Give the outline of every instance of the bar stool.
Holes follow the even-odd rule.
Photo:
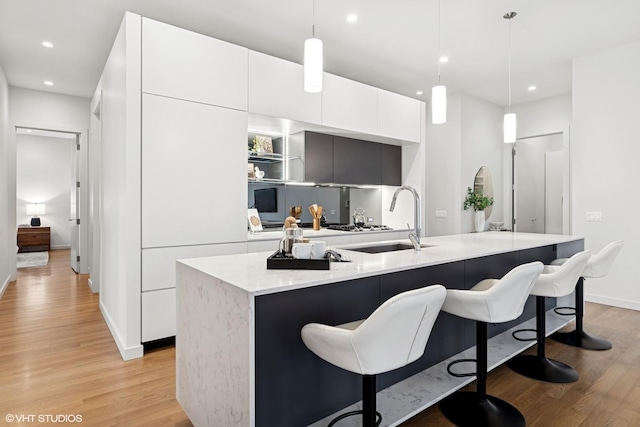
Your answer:
[[[446,295],[445,287],[439,285],[433,285],[396,295],[382,304],[366,319],[335,326],[313,323],[305,325],[301,332],[302,339],[307,347],[319,357],[332,364],[348,371],[362,375],[363,379],[363,410],[348,412],[337,417],[328,426],[332,426],[340,420],[351,415],[362,414],[363,426],[371,427],[380,425],[382,417],[376,410],[376,375],[405,366],[421,357]]]
[[[579,377],[578,372],[568,365],[546,357],[545,352],[546,322],[545,297],[558,297],[567,295],[572,292],[579,277],[590,256],[590,251],[583,251],[572,256],[562,266],[552,266],[546,265],[542,273],[536,282],[531,293],[536,296],[536,327],[537,355],[519,355],[506,363],[510,368],[520,374],[535,379],[555,383],[568,383],[576,381]],[[525,329],[513,332],[514,338],[518,339],[515,334]]]
[[[585,332],[583,328],[584,304],[584,280],[587,278],[600,278],[607,275],[614,261],[622,248],[624,244],[623,240],[618,240],[607,245],[597,253],[592,255],[583,270],[581,276],[576,285],[575,300],[576,329],[570,332],[557,332],[551,335],[552,339],[565,344],[590,350],[608,350],[612,348],[611,343],[604,339],[592,336]],[[567,260],[567,258],[560,258],[553,261],[550,265],[563,265]],[[571,307],[559,307],[555,310],[562,309],[574,309]],[[572,313],[562,313],[555,311],[559,314],[574,314]]]
[[[447,290],[447,296],[442,310],[451,314],[476,321],[476,369],[477,381],[476,392],[458,392],[440,402],[440,409],[447,418],[458,426],[481,427],[487,426],[498,427],[512,427],[525,426],[525,419],[518,409],[503,400],[486,394],[487,364],[487,323],[501,323],[513,320],[521,315],[530,292],[544,265],[539,261],[515,267],[501,279],[484,279],[469,290]],[[451,374],[450,367],[458,362],[473,361],[473,359],[461,359],[451,363],[448,368]],[[456,376],[465,376],[474,374],[452,374]]]

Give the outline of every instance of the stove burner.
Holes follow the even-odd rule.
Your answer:
[[[393,230],[389,227],[384,225],[366,225],[362,227],[358,227],[354,225],[350,224],[343,224],[339,225],[330,225],[326,228],[331,230],[348,231],[358,232],[367,231],[382,231]]]

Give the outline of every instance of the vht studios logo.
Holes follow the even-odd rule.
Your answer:
[[[78,414],[7,414],[4,419],[9,423],[49,423],[82,423],[82,415]]]

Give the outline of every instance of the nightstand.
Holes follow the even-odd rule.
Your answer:
[[[50,227],[42,227],[20,226],[17,232],[17,244],[19,249],[18,252],[50,251]]]

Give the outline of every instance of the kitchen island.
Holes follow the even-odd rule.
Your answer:
[[[339,251],[351,258],[350,263],[332,263],[330,270],[266,270],[266,262],[269,252],[180,260],[177,264],[177,333],[176,338],[177,398],[194,425],[257,426],[302,426],[312,424],[360,400],[360,377],[326,363],[306,349],[300,338],[300,328],[310,322],[337,324],[365,318],[387,299],[403,291],[438,283],[448,288],[467,289],[482,279],[501,276],[517,265],[536,260],[548,263],[555,258],[570,256],[583,249],[584,241],[581,237],[503,232],[489,232],[424,238],[422,251],[409,250],[372,254],[349,250],[361,245],[344,246]],[[443,387],[449,379],[436,376],[419,384],[417,388],[438,390],[437,395],[424,399],[416,405],[413,393],[397,389],[405,383],[416,389],[416,378],[450,358],[471,349],[475,343],[475,328],[473,322],[441,312],[423,357],[406,367],[378,376],[379,396],[387,395],[395,402],[393,411],[385,409],[386,403],[379,403],[381,411],[396,412],[390,416],[383,412],[384,425],[396,424],[465,384],[458,379]],[[531,320],[535,315],[534,299],[530,297],[522,316],[512,322],[490,326],[489,337],[499,338],[509,329]],[[500,364],[521,351],[526,345],[497,356]],[[403,395],[414,403],[411,409],[406,409],[400,401]],[[548,299],[548,310],[555,305],[555,299]],[[558,328],[558,322],[549,322],[551,326]]]

